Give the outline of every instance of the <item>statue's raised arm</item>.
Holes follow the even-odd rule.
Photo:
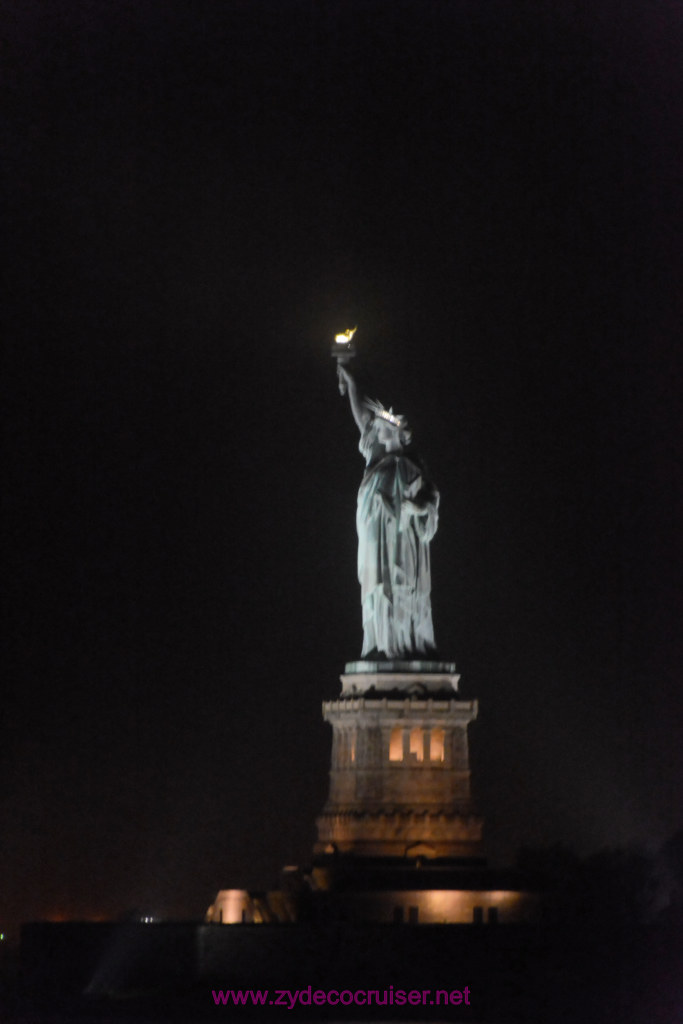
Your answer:
[[[345,383],[353,416],[361,434],[359,448],[366,461],[366,470],[359,489],[356,521],[358,534],[358,576],[360,580],[364,637],[362,655],[404,660],[424,655],[435,647],[431,608],[431,581],[429,544],[437,529],[439,495],[412,443],[412,435],[406,418],[370,399],[364,394],[350,365],[350,357],[338,358],[338,376]]]
[[[338,358],[338,375],[345,382],[352,412],[355,420],[362,434],[373,417],[367,405],[367,397],[362,393],[357,380],[351,369],[351,356]]]

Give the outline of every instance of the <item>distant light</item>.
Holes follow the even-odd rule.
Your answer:
[[[154,921],[154,917],[152,916],[144,916],[140,918],[140,922],[143,923],[153,923]]]
[[[0,933],[0,941],[4,941],[5,938],[4,933]]]

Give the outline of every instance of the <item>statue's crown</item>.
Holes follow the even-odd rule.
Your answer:
[[[392,407],[388,410],[378,401],[370,399],[366,399],[366,404],[376,417],[384,420],[397,428],[401,428],[406,426],[406,419],[401,415],[394,415]]]

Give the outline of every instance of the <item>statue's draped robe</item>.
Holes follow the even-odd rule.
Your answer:
[[[374,418],[362,433],[359,447],[366,460],[367,467],[359,490],[357,511],[358,549],[358,575],[360,580],[364,637],[362,656],[376,650],[391,658],[425,652],[435,647],[430,598],[431,586],[429,544],[437,529],[439,496],[417,455],[406,449],[388,453],[378,441]],[[402,509],[402,501],[407,499],[424,505],[424,512],[420,516]]]

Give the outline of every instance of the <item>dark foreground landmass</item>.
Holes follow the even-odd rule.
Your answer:
[[[191,923],[34,923],[23,928],[20,959],[5,958],[0,1017],[15,1024],[165,1020],[303,1019],[308,1021],[449,1020],[483,1024],[506,1024],[513,1021],[584,1024],[669,1024],[683,1018],[683,922],[678,914],[655,924],[626,927],[616,922],[543,922],[536,925],[387,926],[348,923],[226,926]],[[437,992],[457,993],[446,1005]],[[377,992],[367,1006],[368,992]]]

